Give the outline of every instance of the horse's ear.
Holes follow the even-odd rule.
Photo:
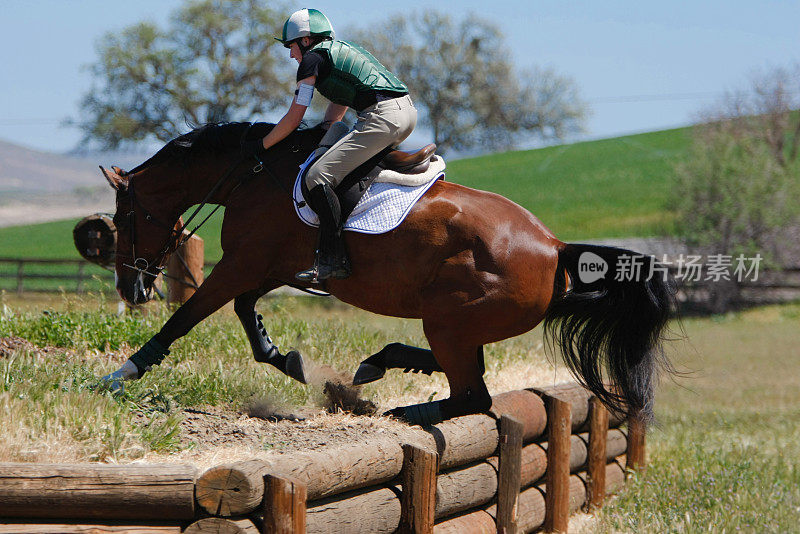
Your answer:
[[[120,175],[121,170],[116,167],[112,167],[113,171],[110,171],[101,166],[99,166],[103,174],[113,189],[120,191],[127,191],[128,183],[127,179]]]
[[[111,166],[112,170],[122,177],[126,177],[128,175],[127,171],[124,170],[117,166]]]

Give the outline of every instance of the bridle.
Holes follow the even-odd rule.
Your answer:
[[[178,249],[198,231],[224,203],[218,203],[206,217],[189,232],[184,233],[191,222],[206,205],[233,173],[246,159],[241,157],[236,159],[206,195],[183,224],[178,228],[165,223],[152,215],[136,196],[132,179],[128,181],[126,190],[118,189],[118,202],[126,197],[130,197],[130,209],[126,216],[130,233],[131,255],[117,254],[119,256],[131,258],[132,262],[121,264],[141,275],[149,276],[154,279],[161,275],[181,282],[197,289],[199,285],[192,275],[192,284],[176,277],[163,273],[168,255]],[[152,264],[145,258],[136,254],[136,215],[137,207],[143,214],[145,219],[169,231],[168,236]],[[226,198],[230,196],[240,185],[264,170],[289,197],[293,203],[298,204],[291,192],[279,179],[265,162],[255,157],[256,164],[243,175],[239,177],[237,184],[231,189]],[[248,135],[255,123],[250,123],[240,138],[240,152]],[[303,147],[295,145],[287,153],[296,153],[301,151]],[[291,284],[286,284],[313,294],[319,294]],[[300,207],[306,203],[300,202]],[[279,161],[280,157],[272,162]]]

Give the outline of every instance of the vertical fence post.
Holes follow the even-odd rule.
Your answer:
[[[306,520],[307,486],[293,479],[268,474],[264,476],[264,520],[263,531],[273,534],[304,534],[306,530]]]
[[[438,454],[409,444],[403,444],[403,450],[404,458],[402,472],[401,518],[398,532],[407,533],[432,534],[435,520],[435,509],[438,465]]]
[[[588,480],[587,497],[588,508],[598,508],[602,506],[606,491],[606,468],[607,460],[606,448],[608,436],[609,414],[607,410],[597,397],[592,397],[589,402],[589,435],[587,469]]]
[[[643,421],[634,415],[628,416],[628,446],[626,456],[626,470],[644,470],[645,466],[645,425]]]
[[[570,497],[570,480],[571,430],[572,426],[571,417],[571,404],[552,395],[544,395],[545,404],[547,409],[547,418],[548,436],[545,509],[544,531],[549,532],[566,532],[568,528]]]
[[[16,291],[18,296],[21,296],[23,292],[24,268],[24,263],[23,259],[18,261],[17,278],[17,287]]]
[[[524,426],[522,422],[510,416],[504,415],[500,419],[498,482],[498,489],[496,519],[497,532],[504,534],[516,534],[517,528],[518,504],[521,480],[521,462]]]
[[[85,263],[81,261],[78,265],[78,267],[76,293],[80,294],[83,293],[83,285],[84,279]]]
[[[168,304],[184,304],[197,290],[194,286],[198,286],[203,282],[204,270],[204,242],[198,235],[194,235],[179,248],[168,258],[167,271],[171,278],[167,279]]]

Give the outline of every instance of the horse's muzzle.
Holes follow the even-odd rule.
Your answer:
[[[153,295],[153,285],[152,280],[148,281],[145,273],[140,272],[133,280],[133,283],[124,283],[120,284],[120,279],[117,280],[117,290],[123,300],[131,305],[140,305],[145,303],[152,299]]]

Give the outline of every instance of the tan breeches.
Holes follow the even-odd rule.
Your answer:
[[[324,153],[322,157],[315,162],[306,175],[306,185],[309,190],[317,185],[328,184],[334,188],[352,171],[382,150],[390,146],[395,147],[408,137],[416,125],[417,119],[417,111],[408,95],[399,98],[378,102],[359,113],[355,128]]]

